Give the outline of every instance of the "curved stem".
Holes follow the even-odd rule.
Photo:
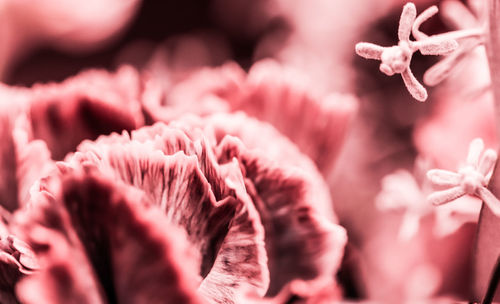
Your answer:
[[[500,256],[500,222],[497,217],[483,202],[478,225],[478,232],[476,236],[476,240],[474,264],[474,287],[473,293],[474,299],[484,298],[484,303],[488,303],[495,298],[496,290],[498,283],[498,264],[495,264]],[[500,0],[488,0],[488,32],[485,41],[491,80],[491,88],[494,101],[495,123],[497,139],[500,139],[500,55],[500,14]],[[500,164],[497,162],[493,177],[489,184],[489,188],[496,197],[500,197]],[[493,273],[491,280],[488,276]]]
[[[493,302],[494,298],[498,285],[500,281],[500,257],[499,257],[496,262],[495,266],[491,275],[490,282],[487,289],[486,293],[481,303],[482,304],[490,304]]]
[[[500,118],[500,56],[498,56],[500,49],[500,26],[498,18],[500,17],[500,0],[489,0],[489,32],[487,44],[487,51],[490,70],[491,82],[494,100],[496,118],[496,128],[497,138],[500,138]]]
[[[427,38],[432,38],[432,37],[436,38],[449,39],[458,40],[472,38],[484,39],[486,35],[486,30],[482,27],[477,27],[479,28],[475,28],[464,30],[458,30],[430,36]]]

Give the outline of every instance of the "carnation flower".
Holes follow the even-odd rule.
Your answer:
[[[330,221],[334,219],[326,186],[312,163],[270,126],[262,125],[242,115],[208,117],[203,121],[187,118],[172,122],[172,126],[157,124],[126,134],[101,137],[95,142],[87,141],[81,144],[75,154],[58,163],[59,173],[43,180],[30,202],[34,209],[19,214],[20,230],[40,258],[41,268],[39,273],[24,280],[18,289],[21,296],[29,288],[56,290],[64,287],[51,269],[60,267],[75,290],[68,290],[66,297],[77,299],[83,294],[82,287],[90,285],[93,291],[86,296],[96,299],[120,301],[128,297],[139,299],[162,299],[161,294],[143,294],[141,288],[129,294],[125,283],[136,275],[133,268],[124,273],[114,269],[129,259],[139,258],[144,269],[163,267],[169,270],[176,267],[197,279],[190,289],[180,283],[172,288],[192,298],[202,297],[210,302],[232,303],[248,294],[273,296],[293,280],[310,281],[322,278],[322,284],[310,285],[319,289],[333,284],[346,240],[345,230]],[[116,247],[136,248],[150,232],[158,232],[172,225],[187,235],[183,240],[196,253],[193,264],[199,269],[184,269],[183,264],[173,259],[162,262],[144,253],[129,253]],[[249,150],[237,137],[228,135],[242,133],[236,129],[222,127],[231,121],[237,121],[277,141],[278,145],[272,149],[284,152],[287,157],[274,163],[258,145],[263,143],[243,134],[241,138],[255,147]],[[152,228],[143,216],[143,209],[169,224]],[[129,239],[127,231],[138,225],[147,225],[139,239]],[[49,302],[59,302],[57,294],[37,295]],[[128,215],[120,223],[106,222],[106,218],[123,217],[122,212]],[[90,203],[95,192],[103,202]],[[89,221],[96,221],[97,228],[88,227]],[[81,260],[69,258],[69,254],[79,256]],[[161,288],[161,282],[155,282],[156,287]],[[71,235],[69,242],[63,235]],[[275,151],[270,156],[283,154]],[[23,298],[29,303],[35,299]],[[109,269],[105,265],[117,265]]]

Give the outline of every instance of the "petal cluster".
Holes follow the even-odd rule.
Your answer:
[[[131,132],[101,137],[95,141],[85,141],[63,161],[57,163],[58,171],[39,182],[29,203],[36,208],[19,213],[16,226],[38,255],[42,266],[39,273],[22,281],[19,292],[32,288],[39,290],[48,283],[47,290],[61,289],[63,283],[51,269],[61,267],[73,283],[65,297],[83,297],[89,301],[121,301],[126,298],[152,299],[155,286],[161,286],[162,270],[176,272],[178,276],[191,276],[190,283],[178,280],[171,288],[194,303],[200,299],[213,303],[237,303],[237,299],[248,296],[274,296],[297,279],[320,291],[334,283],[334,275],[338,268],[346,240],[345,230],[335,223],[327,188],[313,163],[269,125],[264,125],[243,115],[220,114],[203,119],[191,116],[166,124],[160,123]],[[181,229],[186,246],[193,252],[193,268],[186,269],[175,259],[166,259],[164,254],[149,253],[150,233],[165,233],[163,240],[154,238],[162,250],[170,250],[168,243],[180,241],[164,240],[172,229]],[[128,286],[141,272],[145,275],[151,267],[157,268],[160,273],[144,280],[141,286],[153,286],[132,290]],[[237,126],[251,126],[253,130],[274,139],[278,145],[271,148],[265,141],[249,134]],[[61,294],[39,293],[48,302],[57,303],[62,301]],[[116,269],[109,263],[130,264],[130,268]],[[133,254],[125,250],[142,246],[144,250]],[[145,225],[137,236],[130,230]],[[92,292],[84,295],[83,287],[91,288]],[[289,155],[284,159],[271,160],[279,155]],[[94,196],[100,197],[97,201],[91,201]],[[117,222],[108,219],[123,218]],[[35,299],[25,298],[31,304]],[[155,220],[148,218],[153,213]]]

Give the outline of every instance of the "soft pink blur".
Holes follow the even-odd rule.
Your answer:
[[[49,299],[65,296],[52,292],[62,284],[46,270],[63,263],[77,284],[88,284],[98,298],[99,288],[81,244],[84,238],[69,242],[53,235],[85,229],[67,223],[55,233],[45,217],[53,212],[63,218],[74,211],[62,193],[72,190],[85,197],[78,187],[90,181],[110,193],[120,192],[119,200],[102,200],[110,217],[120,213],[113,208],[125,208],[154,233],[172,218],[152,216],[128,199],[137,189],[154,198],[159,189],[140,178],[165,174],[154,171],[163,159],[183,158],[174,165],[188,163],[197,174],[216,208],[217,184],[225,185],[223,196],[243,198],[250,214],[234,216],[231,221],[256,226],[248,241],[260,255],[246,261],[258,273],[237,287],[229,285],[227,277],[217,282],[217,275],[238,279],[221,261],[201,289],[206,298],[279,303],[295,297],[311,303],[323,303],[350,296],[387,303],[414,303],[436,298],[467,300],[473,279],[471,273],[476,226],[480,200],[468,196],[440,208],[429,205],[426,198],[433,190],[424,174],[431,168],[457,170],[464,162],[470,140],[480,136],[489,148],[498,148],[488,68],[484,50],[481,46],[459,63],[449,79],[429,91],[429,101],[423,105],[413,101],[399,76],[388,78],[378,70],[378,65],[355,56],[354,43],[364,40],[386,46],[397,42],[398,18],[405,1],[277,0],[212,0],[206,13],[213,28],[201,28],[166,37],[161,43],[138,40],[118,52],[115,62],[124,63],[114,72],[90,69],[59,83],[40,83],[26,89],[0,85],[0,133],[6,139],[0,149],[0,177],[7,181],[0,189],[3,207],[10,212],[40,203],[43,208],[21,219],[16,229],[35,246],[40,239],[50,245],[50,251],[34,248],[46,267],[36,278],[23,280],[18,290],[35,290]],[[140,7],[140,0],[40,1],[0,0],[0,79],[38,47],[52,47],[66,52],[91,54],[120,38]],[[183,295],[197,302],[199,260],[189,257],[189,268],[167,258],[162,265],[172,263],[182,278],[192,277],[194,281],[172,289],[187,287]],[[176,240],[190,248],[194,242],[183,235],[192,229],[179,220],[182,237],[168,234],[155,238],[163,247]],[[437,59],[415,55],[411,64],[418,80]],[[436,15],[422,29],[430,34],[453,28]],[[181,193],[195,191],[185,187],[189,178],[177,172]],[[419,12],[438,1],[414,1]],[[162,140],[175,142],[171,151],[159,149]],[[137,261],[138,272],[151,266],[138,255]],[[130,256],[114,248],[113,254],[126,262]],[[50,192],[45,184],[54,180],[62,185]],[[226,234],[240,241],[244,229]],[[25,302],[37,302],[32,293],[21,297]],[[286,203],[285,207],[268,208],[268,202]],[[245,45],[246,56],[238,53],[237,44]],[[218,258],[238,256],[222,251]],[[172,249],[172,256],[182,261],[180,253]],[[139,246],[142,240],[123,240]],[[348,243],[342,260],[346,230]],[[222,296],[214,285],[228,291]],[[43,204],[52,199],[58,207]],[[101,218],[100,226],[112,225]],[[76,254],[74,260],[64,258]]]

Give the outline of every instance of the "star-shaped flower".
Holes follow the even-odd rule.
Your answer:
[[[457,200],[454,204],[445,206],[438,209],[433,207],[427,200],[427,196],[432,192],[432,186],[429,180],[425,179],[425,175],[431,165],[430,160],[418,156],[412,173],[403,169],[399,169],[392,173],[384,177],[381,181],[382,188],[375,200],[376,207],[383,212],[401,212],[402,217],[398,235],[399,241],[409,241],[418,234],[424,218],[431,216],[433,223],[433,232],[436,237],[445,237],[455,232],[465,223],[477,221],[480,205],[474,204],[477,199],[467,196],[463,197]]]
[[[412,96],[419,101],[424,102],[427,98],[427,91],[418,81],[413,74],[410,68],[410,64],[413,53],[418,50],[424,55],[443,55],[448,54],[457,48],[458,44],[455,40],[445,36],[430,36],[418,41],[411,41],[410,36],[414,24],[417,17],[415,4],[411,3],[407,3],[404,7],[400,19],[398,33],[399,42],[397,46],[383,47],[372,43],[362,42],[356,44],[356,52],[358,55],[368,59],[376,59],[381,61],[380,67],[380,71],[389,76],[397,73],[401,74],[406,87]]]
[[[437,169],[430,170],[427,174],[428,179],[436,186],[450,187],[448,189],[435,192],[428,197],[429,202],[435,205],[441,205],[452,201],[465,195],[470,195],[480,198],[491,210],[495,215],[500,216],[500,202],[487,188],[490,179],[497,159],[497,153],[491,149],[487,149],[483,154],[484,144],[481,138],[476,138],[470,143],[466,164],[457,173],[445,170]]]
[[[418,234],[420,223],[422,218],[433,212],[433,208],[425,202],[425,196],[424,192],[411,172],[406,170],[400,169],[382,178],[381,184],[382,188],[375,200],[375,203],[378,209],[382,211],[402,210],[404,212],[399,231],[398,238],[403,241],[408,241]]]

